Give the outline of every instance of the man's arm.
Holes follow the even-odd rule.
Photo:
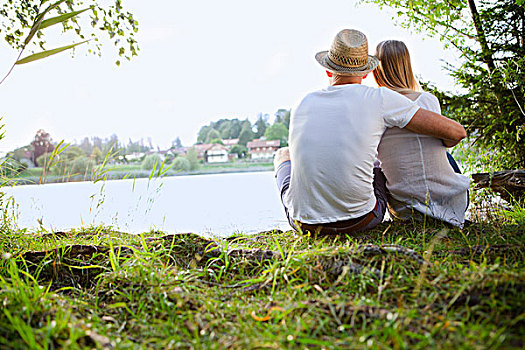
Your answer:
[[[466,132],[463,126],[457,122],[436,113],[420,108],[405,127],[406,128],[416,133],[432,136],[443,140],[443,144],[447,147],[452,147],[459,143],[462,139],[466,137]]]

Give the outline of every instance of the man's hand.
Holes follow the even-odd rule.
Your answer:
[[[466,137],[466,132],[463,126],[457,122],[436,113],[420,108],[406,126],[406,128],[416,133],[432,136],[443,140],[443,144],[447,147],[452,147],[459,143],[462,139]]]
[[[284,147],[277,150],[274,157],[274,171],[276,171],[279,165],[285,162],[286,161],[290,160],[289,148],[288,147]]]

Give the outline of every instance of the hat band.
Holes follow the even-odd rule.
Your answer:
[[[331,60],[331,59],[328,54],[328,56],[326,56],[325,63],[331,68],[336,71],[340,71],[355,72],[364,71],[368,70],[368,60],[363,65],[356,67],[347,67],[339,65]]]
[[[330,60],[331,61],[339,66],[349,68],[359,68],[365,66],[368,62],[368,55],[358,57],[346,56],[339,54],[330,51],[328,56]]]

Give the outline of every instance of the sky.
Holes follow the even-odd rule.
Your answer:
[[[440,42],[423,34],[412,34],[394,23],[392,10],[379,8],[374,5],[357,5],[355,0],[269,0],[258,2],[238,0],[162,1],[127,0],[122,2],[139,22],[138,40],[140,48],[139,56],[117,67],[114,63],[117,57],[110,42],[104,46],[101,57],[87,54],[88,47],[80,47],[74,54],[64,53],[17,67],[0,88],[0,115],[7,135],[0,143],[0,153],[29,144],[39,128],[49,132],[54,141],[79,142],[85,137],[108,137],[114,133],[124,142],[151,137],[153,144],[165,149],[179,136],[185,146],[194,145],[200,127],[222,118],[237,118],[255,121],[259,113],[273,115],[280,108],[292,108],[306,93],[325,87],[328,83],[323,69],[314,59],[315,53],[329,48],[336,33],[345,28],[359,29],[368,36],[370,55],[380,41],[388,39],[403,40],[408,46],[416,75],[434,83],[441,89],[455,90],[453,81],[442,68],[444,60],[454,63],[458,60],[454,52],[445,50]],[[0,45],[0,74],[2,78],[16,58],[18,53],[2,41]],[[71,38],[54,29],[48,37],[49,48],[71,44]],[[371,75],[364,82],[369,85],[375,84]]]

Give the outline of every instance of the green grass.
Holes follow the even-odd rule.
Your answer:
[[[386,223],[361,237],[321,237],[276,231],[211,239],[206,239],[191,234],[172,236],[157,231],[132,236],[102,226],[56,233],[9,230],[0,237],[1,260],[0,265],[0,347],[20,349],[72,348],[163,349],[169,348],[358,349],[372,348],[381,349],[479,349],[522,348],[525,334],[525,288],[523,220],[470,224],[462,230],[437,223]],[[398,252],[390,251],[389,243],[407,248]]]

